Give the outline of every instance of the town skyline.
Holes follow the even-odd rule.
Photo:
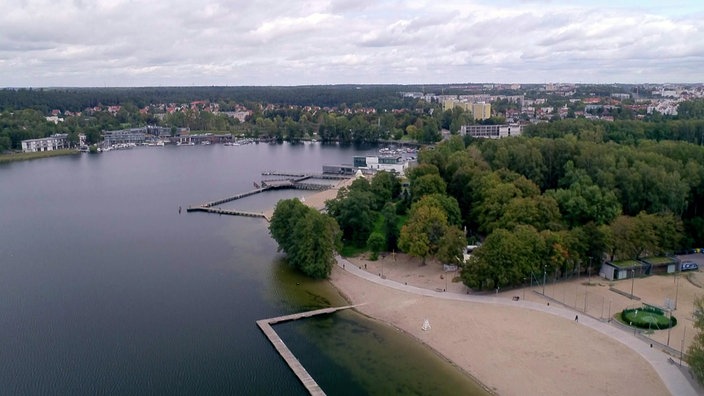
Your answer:
[[[0,87],[256,86],[278,86],[348,84],[440,84],[470,81],[502,83],[695,83],[704,81],[700,67],[704,60],[704,31],[699,23],[704,15],[704,4],[693,1],[677,1],[664,4],[653,1],[623,1],[617,5],[601,0],[583,4],[567,4],[547,0],[449,1],[438,4],[427,1],[308,1],[293,7],[287,3],[268,1],[249,2],[213,1],[196,8],[191,2],[69,1],[47,2],[30,0],[15,4],[1,0],[5,10],[0,20]]]

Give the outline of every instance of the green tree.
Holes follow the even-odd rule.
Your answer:
[[[336,250],[340,248],[341,233],[335,220],[315,210],[304,205],[296,199],[278,201],[269,226],[270,233],[279,245],[279,250],[286,252],[288,263],[308,276],[318,279],[326,278],[330,273],[335,260],[334,255]]]
[[[398,240],[400,233],[398,222],[399,217],[396,212],[396,208],[394,204],[390,202],[387,202],[381,212],[381,215],[383,219],[383,228],[387,251],[391,251],[397,249]]]
[[[348,188],[343,188],[339,190],[336,199],[325,202],[327,213],[337,221],[343,233],[345,240],[350,241],[358,246],[363,246],[366,242],[373,228],[374,220],[376,216],[374,209],[375,197],[371,192],[363,190],[370,187],[367,182],[365,188],[355,188],[356,181]]]
[[[433,205],[420,205],[414,204],[411,210],[408,220],[401,230],[398,246],[405,252],[412,256],[421,258],[424,265],[426,258],[436,253],[441,239],[445,234],[447,227],[447,217],[443,210]]]
[[[430,175],[425,175],[412,180],[411,185],[411,195],[413,200],[416,201],[426,195],[437,194],[446,194],[446,184],[440,175],[436,175],[428,174]]]
[[[371,192],[375,195],[375,209],[379,210],[388,202],[398,197],[401,191],[401,184],[399,178],[393,173],[385,171],[379,171],[373,176],[370,187]]]
[[[380,252],[385,248],[386,242],[383,234],[379,232],[372,232],[367,240],[367,247],[371,250],[371,255],[370,260],[377,260],[379,252]]]
[[[704,296],[700,296],[694,300],[694,321],[693,326],[697,331],[692,342],[687,351],[687,362],[690,366],[692,372],[699,383],[704,385]]]
[[[437,254],[437,259],[444,263],[462,264],[464,250],[467,244],[467,240],[462,230],[455,226],[449,226],[446,230],[439,243]]]

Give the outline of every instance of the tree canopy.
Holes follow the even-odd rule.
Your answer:
[[[284,251],[290,264],[308,276],[319,279],[328,277],[335,261],[334,257],[335,251],[341,247],[339,227],[334,219],[304,205],[297,199],[280,200],[276,206],[269,227],[270,233],[279,245],[279,249]]]

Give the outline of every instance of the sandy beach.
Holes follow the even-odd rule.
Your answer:
[[[336,267],[331,277],[332,282],[351,302],[367,304],[356,309],[364,314],[400,329],[428,345],[480,381],[489,389],[501,395],[588,395],[601,394],[624,395],[666,395],[670,393],[650,364],[629,348],[575,321],[525,309],[477,303],[451,301],[406,293],[369,282]],[[425,319],[429,321],[432,330],[426,331],[421,329]],[[353,263],[364,267],[365,261],[352,259]]]
[[[673,395],[653,366],[663,365],[673,366],[667,360],[672,356],[652,347],[646,352],[634,350],[619,338],[624,332],[615,329],[611,337],[583,324],[590,320],[604,322],[617,311],[646,302],[661,305],[664,298],[679,298],[677,315],[681,324],[670,332],[662,331],[649,335],[655,340],[680,348],[680,344],[687,346],[693,334],[691,323],[691,300],[703,290],[688,279],[659,276],[611,283],[596,277],[577,279],[571,282],[550,283],[544,288],[536,286],[477,296],[493,300],[502,299],[502,304],[460,301],[413,293],[382,285],[359,276],[363,270],[365,275],[428,291],[458,296],[467,295],[469,291],[459,280],[456,273],[445,273],[439,263],[420,264],[419,260],[403,254],[385,254],[375,262],[362,257],[345,259],[359,271],[334,267],[330,281],[351,304],[365,303],[356,309],[363,314],[401,330],[424,343],[480,382],[489,390],[500,395]],[[352,182],[348,180],[331,189],[306,197],[305,204],[321,209],[325,200],[334,198],[339,188]],[[523,304],[545,304],[546,309],[561,310],[562,316],[527,308],[520,304],[510,305],[517,296]],[[671,381],[687,381],[678,368],[667,367]],[[630,293],[632,287],[640,300],[633,300],[610,289],[618,289]],[[683,386],[686,394],[701,394],[702,387]],[[426,319],[432,328],[426,331],[421,328]],[[637,342],[647,347],[647,342],[634,338],[628,342]],[[690,330],[685,340],[683,332],[688,325]],[[581,321],[572,317],[582,315]]]

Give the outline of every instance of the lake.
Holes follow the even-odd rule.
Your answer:
[[[307,394],[304,388],[258,328],[255,320],[346,303],[327,281],[311,281],[290,270],[261,219],[186,212],[184,208],[253,189],[264,171],[320,172],[323,164],[352,164],[352,156],[375,153],[377,148],[310,144],[276,144],[144,147],[127,150],[0,164],[0,394]],[[450,364],[402,333],[350,311],[273,327],[328,394],[481,394],[474,383]],[[311,192],[285,190],[260,194],[231,203],[227,207],[260,212],[272,208],[279,199],[302,196]]]

